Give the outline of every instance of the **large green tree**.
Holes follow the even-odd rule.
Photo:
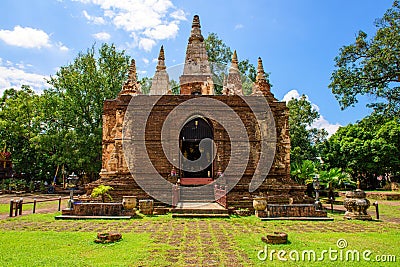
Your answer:
[[[383,18],[376,20],[375,25],[378,29],[372,38],[368,38],[367,34],[362,31],[359,32],[354,43],[340,48],[340,53],[335,59],[336,65],[336,69],[332,74],[330,87],[338,100],[343,109],[353,105],[358,102],[358,95],[368,95],[374,97],[376,101],[368,105],[379,112],[390,116],[394,115],[399,116],[400,112],[400,89],[399,85],[400,79],[400,8],[399,1],[395,0],[391,8],[386,11]]]
[[[321,144],[327,138],[327,133],[325,130],[312,127],[313,122],[319,118],[320,116],[319,112],[313,108],[310,102],[304,94],[299,98],[293,98],[288,101],[287,105],[289,109],[289,123],[291,143],[291,158],[292,170],[297,168],[293,166],[301,166],[303,161],[308,160],[313,161],[317,161],[318,153],[318,149]]]
[[[129,65],[129,58],[124,51],[117,51],[114,45],[103,44],[96,53],[94,46],[83,53],[79,53],[72,63],[63,67],[47,81],[53,87],[45,92],[47,118],[46,123],[48,127],[44,133],[38,138],[37,143],[44,150],[51,151],[56,165],[68,164],[69,169],[88,174],[94,179],[100,170],[101,164],[102,121],[103,103],[105,99],[112,99],[116,97],[126,77]]]
[[[24,178],[31,179],[39,179],[50,175],[52,169],[49,163],[47,154],[43,154],[33,146],[32,140],[43,131],[43,121],[44,115],[40,107],[42,97],[38,95],[28,86],[22,86],[21,90],[11,89],[6,90],[0,100],[0,146],[5,148],[12,153],[12,158],[14,171],[19,175],[23,175]]]
[[[353,177],[362,179],[368,187],[375,188],[377,185],[377,177],[383,176],[390,180],[396,179],[400,174],[400,127],[399,120],[395,118],[389,119],[381,115],[373,114],[354,124],[350,124],[344,127],[339,128],[339,130],[325,142],[322,151],[324,161],[327,166],[341,168],[350,173]]]

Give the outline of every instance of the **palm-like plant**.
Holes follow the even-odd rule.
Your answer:
[[[304,160],[301,165],[299,164],[293,164],[291,170],[291,176],[297,183],[305,185],[311,184],[313,182],[313,178],[315,175],[317,170],[314,162],[309,160]]]
[[[319,178],[321,183],[325,185],[327,188],[330,184],[333,189],[338,189],[347,188],[345,187],[349,185],[353,185],[357,184],[351,179],[351,175],[345,172],[340,168],[332,168],[327,171],[321,171],[319,174]]]

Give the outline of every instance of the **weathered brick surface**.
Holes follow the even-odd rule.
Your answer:
[[[312,204],[295,204],[291,205],[267,205],[267,209],[268,217],[326,217],[326,211],[318,210],[316,210],[314,205]]]
[[[225,103],[237,113],[245,126],[250,145],[250,153],[246,170],[233,190],[228,193],[228,204],[238,207],[251,207],[252,196],[263,192],[268,198],[268,203],[289,203],[290,197],[297,203],[304,201],[304,187],[296,185],[290,178],[290,160],[289,156],[290,150],[290,144],[287,125],[287,109],[284,103],[277,102],[270,105],[274,118],[277,140],[274,161],[266,179],[257,191],[251,194],[248,191],[250,182],[258,163],[261,146],[260,126],[262,128],[264,123],[268,127],[269,122],[258,122],[253,112],[243,100],[254,96],[246,96],[242,98],[237,96],[202,96],[182,95],[178,96],[166,95],[161,97],[154,107],[147,121],[145,140],[135,140],[139,142],[145,142],[148,155],[134,155],[136,163],[130,174],[124,159],[121,136],[122,124],[120,120],[124,115],[129,104],[128,98],[105,102],[104,115],[104,122],[115,122],[114,128],[106,125],[103,127],[115,129],[104,135],[103,144],[103,172],[100,180],[90,185],[89,188],[101,183],[111,184],[116,189],[113,194],[118,199],[130,192],[134,195],[149,197],[146,193],[140,191],[134,180],[138,179],[145,180],[147,174],[152,183],[151,175],[147,173],[147,167],[140,164],[144,158],[149,157],[152,164],[159,174],[172,183],[176,183],[177,178],[168,176],[173,166],[165,156],[161,142],[161,129],[166,118],[175,107],[188,100],[201,97],[214,99]],[[231,159],[231,141],[226,130],[217,121],[211,120],[214,131],[214,139],[218,153],[214,160],[213,177],[217,176],[218,170],[224,170]],[[134,110],[136,112],[135,116],[145,116],[143,107],[136,106]],[[150,99],[157,96],[133,96],[133,97]],[[164,190],[164,186],[160,185],[160,190]],[[158,186],[153,184],[154,189]]]
[[[227,116],[221,108],[205,104],[199,101],[186,109],[183,115],[188,119],[196,116],[205,118],[213,130],[213,140],[216,146],[216,156],[213,162],[212,177],[216,178],[219,171],[224,172],[231,161],[246,162],[244,173],[238,172],[226,173],[224,181],[233,188],[227,195],[228,206],[233,207],[252,208],[252,197],[263,193],[267,198],[269,203],[303,203],[311,201],[304,196],[305,188],[293,182],[290,178],[290,143],[288,123],[288,109],[284,102],[279,102],[272,94],[259,58],[257,79],[251,96],[241,96],[241,88],[232,88],[238,81],[230,79],[235,76],[235,71],[231,72],[232,76],[227,82],[230,87],[225,90],[226,95],[213,95],[213,84],[208,79],[210,73],[207,67],[208,61],[204,49],[203,37],[201,35],[199,21],[195,17],[188,45],[184,71],[181,77],[181,95],[146,96],[140,94],[140,88],[132,72],[129,76],[129,82],[125,84],[117,99],[104,101],[103,128],[103,162],[99,180],[87,186],[89,191],[99,184],[111,185],[114,189],[111,193],[116,201],[121,200],[123,195],[134,195],[141,199],[149,198],[149,194],[156,193],[166,199],[172,199],[172,184],[176,183],[179,178],[169,176],[173,166],[164,153],[161,141],[161,133],[166,119],[177,106],[191,100],[209,100],[224,104],[239,117],[244,126],[243,130],[231,116]],[[275,151],[275,155],[268,155],[273,162],[265,180],[257,190],[250,194],[249,185],[262,156],[261,149],[263,145]],[[133,117],[137,123],[126,130],[124,138],[130,138],[129,142],[123,143],[123,126]],[[245,140],[231,140],[228,132],[235,134],[247,134]],[[178,124],[166,131],[173,136],[179,136],[180,128]],[[238,158],[247,143],[250,149],[248,158]],[[156,182],[150,168],[154,168],[163,179]],[[146,193],[137,184],[151,185],[151,190]],[[146,153],[139,153],[137,149],[141,143],[145,143]],[[125,159],[123,146],[129,147],[129,160]],[[265,103],[267,102],[272,115],[265,114]],[[148,120],[146,108],[152,104],[152,108]],[[140,131],[145,127],[144,141],[140,137]],[[227,121],[225,128],[221,125],[221,117]],[[171,147],[172,152],[179,152],[179,147]],[[147,165],[145,160],[148,156],[152,166]],[[214,118],[204,116],[208,111]],[[127,110],[130,110],[132,117],[126,115]],[[134,105],[129,104],[132,99],[136,101]],[[231,182],[238,181],[234,188]],[[259,99],[266,99],[263,104]],[[156,201],[155,205],[161,204]],[[179,158],[178,153],[175,158]]]

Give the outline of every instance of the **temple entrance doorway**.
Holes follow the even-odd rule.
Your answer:
[[[206,184],[212,181],[213,167],[212,161],[213,150],[212,152],[213,147],[212,142],[203,142],[201,141],[207,138],[213,140],[213,131],[209,122],[205,119],[200,117],[196,117],[185,124],[180,133],[180,149],[183,157],[180,162],[181,170],[181,184],[186,184],[184,183],[196,185]],[[200,159],[202,155],[203,159]],[[205,165],[204,162],[208,162]]]

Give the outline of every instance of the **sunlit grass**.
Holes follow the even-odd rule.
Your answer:
[[[238,248],[245,250],[252,262],[256,266],[347,266],[397,266],[400,259],[400,247],[394,244],[399,244],[400,240],[400,236],[397,231],[392,230],[385,233],[321,233],[317,232],[301,233],[294,231],[287,232],[288,234],[289,243],[281,245],[268,245],[261,241],[261,236],[256,234],[237,235],[236,237]],[[380,255],[392,255],[396,256],[396,262],[386,262],[380,265],[375,261],[375,257]],[[359,262],[349,257],[346,261],[346,250],[356,250],[361,253]],[[316,254],[315,261],[312,256],[309,261],[308,256],[302,259],[302,252],[313,250]],[[347,247],[342,249],[338,247],[337,242],[340,239],[345,239],[347,243]],[[323,250],[331,250],[338,250],[337,254],[333,253],[331,257],[327,254],[322,254]],[[371,255],[367,257],[370,261],[363,259],[362,253],[367,250],[371,251]],[[290,259],[296,259],[296,254],[292,254],[293,258],[289,256],[292,250],[299,252],[299,261],[295,261]],[[277,255],[279,250],[285,251],[284,260],[280,260]],[[342,251],[342,257],[340,257],[340,251]]]
[[[122,241],[106,245],[94,243],[95,233],[77,232],[58,232],[46,231],[42,232],[36,231],[31,232],[17,231],[4,231],[0,233],[0,260],[1,266],[136,266],[145,265],[146,260],[150,255],[150,251],[154,245],[147,233],[138,234],[132,233],[124,234]]]
[[[328,213],[328,217],[333,217],[335,221],[262,221],[253,215],[248,217],[231,216],[230,218],[194,219],[172,218],[171,214],[159,216],[148,216],[140,215],[130,220],[78,220],[66,221],[53,219],[61,213],[32,214],[0,220],[0,266],[185,266],[190,265],[197,266],[213,264],[220,266],[230,265],[237,266],[313,266],[397,266],[396,263],[379,263],[360,260],[360,262],[332,261],[327,256],[322,262],[292,261],[281,262],[275,253],[272,261],[268,258],[263,261],[256,256],[265,245],[260,238],[276,231],[283,231],[289,234],[289,243],[285,245],[268,245],[268,251],[275,250],[296,251],[314,250],[319,257],[322,250],[337,249],[336,241],[342,238],[348,242],[348,249],[361,251],[371,250],[371,257],[378,255],[395,255],[398,263],[400,259],[400,228],[398,224],[384,221],[360,221],[343,219],[343,213]],[[114,244],[102,245],[93,243],[98,231],[118,231],[122,233],[123,240]],[[399,201],[379,201],[381,216],[393,219],[400,218]],[[8,213],[8,205],[3,204],[6,212]],[[226,242],[221,247],[221,242]]]

